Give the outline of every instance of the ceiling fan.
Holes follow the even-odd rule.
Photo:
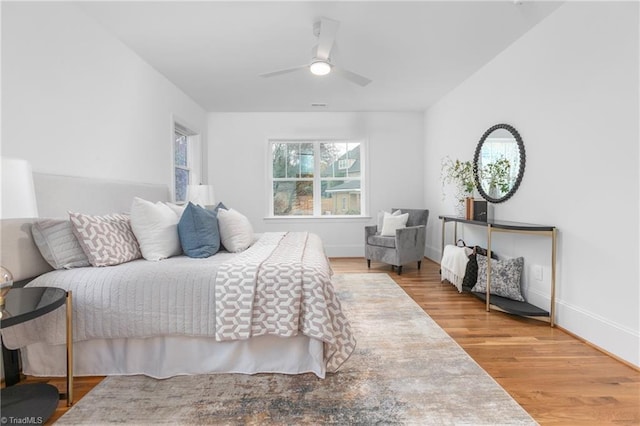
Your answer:
[[[318,39],[318,45],[314,49],[313,56],[309,64],[262,74],[261,77],[267,78],[308,69],[312,74],[320,76],[328,74],[332,72],[354,83],[364,87],[369,84],[372,80],[351,71],[339,67],[332,63],[331,58],[331,52],[334,47],[336,34],[339,26],[339,22],[328,18],[321,18],[315,23],[313,28],[314,34]]]

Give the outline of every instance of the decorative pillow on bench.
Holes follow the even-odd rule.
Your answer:
[[[491,258],[491,283],[490,294],[499,296],[518,301],[524,302],[525,300],[521,293],[521,277],[524,261],[524,257],[520,257],[511,259],[498,261]],[[472,289],[473,292],[486,293],[487,261],[486,256],[478,254],[476,256],[478,265],[477,282]]]
[[[469,291],[474,287],[477,282],[478,272],[478,264],[476,259],[477,255],[481,255],[486,256],[487,252],[486,249],[476,245],[473,248],[474,252],[468,256],[468,260],[462,284],[462,289]],[[497,260],[499,259],[496,253],[492,250],[491,258]],[[486,269],[485,271],[485,277],[486,275]]]

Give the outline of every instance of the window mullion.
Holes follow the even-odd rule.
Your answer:
[[[321,164],[320,145],[320,141],[315,141],[313,145],[314,147],[314,171],[313,175],[314,181],[314,189],[313,187],[314,195],[314,216],[321,216],[322,212],[322,204],[321,181],[321,175],[320,168]]]

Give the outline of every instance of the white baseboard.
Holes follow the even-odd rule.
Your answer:
[[[425,257],[437,263],[440,263],[441,256],[441,248],[439,247],[435,248],[431,246],[427,246],[425,252]]]
[[[559,327],[600,350],[636,367],[640,368],[640,332],[634,330],[589,311],[562,300],[556,299],[555,323]],[[529,288],[524,295],[528,302],[547,310],[550,305],[550,299],[549,295],[538,290]]]
[[[364,257],[364,244],[358,245],[325,245],[325,251],[328,257]]]
[[[562,301],[556,301],[556,321],[557,325],[598,348],[640,369],[640,333],[627,327],[581,308]]]

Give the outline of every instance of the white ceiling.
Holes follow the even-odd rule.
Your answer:
[[[558,7],[562,2],[497,0],[493,1],[385,1],[248,2],[240,1],[80,2],[75,4],[191,97],[207,111],[229,112],[254,111],[423,111],[462,82]],[[260,74],[309,63],[316,40],[312,30],[313,24],[320,16],[340,21],[336,41],[339,51],[332,54],[333,63],[374,80],[367,87],[360,87],[333,74],[320,78],[304,71],[265,79]],[[311,103],[326,103],[328,107],[312,107]]]

